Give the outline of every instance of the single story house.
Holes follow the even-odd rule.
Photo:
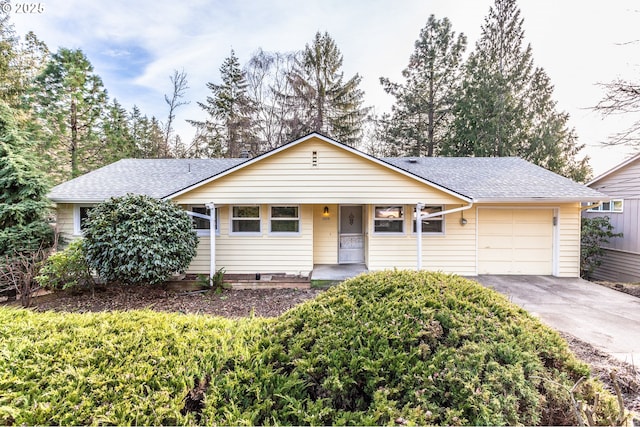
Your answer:
[[[588,217],[603,216],[609,217],[614,233],[623,233],[622,237],[612,238],[604,248],[605,254],[602,265],[593,272],[592,277],[598,280],[640,282],[640,152],[592,180],[586,185],[607,195],[609,200],[594,208],[588,210],[583,214]]]
[[[52,188],[48,197],[57,204],[58,226],[64,237],[72,239],[81,236],[84,217],[92,206],[111,197],[134,193],[170,200],[203,217],[209,212],[214,212],[214,228],[203,218],[193,219],[200,237],[198,253],[187,272],[208,274],[213,266],[235,274],[280,273],[308,276],[316,265],[363,264],[368,270],[401,269],[428,269],[472,276],[480,274],[531,274],[579,277],[580,249],[580,220],[583,203],[597,203],[606,198],[603,194],[518,158],[376,158],[317,133],[313,133],[251,159],[124,159]]]

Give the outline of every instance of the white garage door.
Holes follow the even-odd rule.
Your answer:
[[[535,275],[551,275],[553,271],[553,209],[502,209],[480,208],[478,212],[478,274],[512,274]]]

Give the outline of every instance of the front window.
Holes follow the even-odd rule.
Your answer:
[[[276,233],[298,233],[300,230],[299,206],[271,206],[270,210],[271,222],[270,220],[271,228],[271,232]]]
[[[232,206],[232,233],[259,233],[261,229],[260,206]]]
[[[443,233],[444,230],[443,225],[443,216],[439,215],[422,220],[422,233]],[[421,211],[422,215],[432,214],[444,211],[442,206],[424,206]],[[416,233],[416,209],[414,206],[413,219],[413,232]]]
[[[197,234],[201,236],[210,235],[210,225],[209,220],[202,218],[192,216],[192,220],[194,227],[197,231]],[[192,212],[200,214],[210,216],[210,211],[208,207],[202,206],[193,206],[189,208]],[[217,207],[215,210],[214,223],[215,221],[215,229],[216,233],[219,233],[219,210]]]
[[[400,233],[404,232],[404,211],[403,206],[374,206],[374,231],[377,233]]]
[[[75,207],[74,212],[74,234],[78,235],[82,234],[86,226],[86,224],[90,210],[95,206],[92,205],[81,205]]]

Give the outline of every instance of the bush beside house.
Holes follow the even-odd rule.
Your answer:
[[[155,284],[163,282],[173,273],[181,273],[185,271],[196,254],[198,239],[191,219],[185,211],[170,201],[159,200],[143,195],[129,195],[121,197],[112,198],[94,207],[89,213],[84,235],[84,247],[89,265],[103,279],[108,282],[118,282],[126,284],[144,283]]]
[[[248,318],[235,321],[205,316],[144,312],[68,314],[0,308],[0,350],[4,356],[0,361],[0,424],[201,424],[254,425],[361,424],[576,424],[568,390],[589,370],[574,358],[559,335],[493,291],[460,277],[421,272],[384,272],[356,277],[275,319]],[[606,416],[613,413],[613,401],[603,392],[597,416],[602,424],[610,423]],[[587,381],[575,391],[576,398],[589,402],[599,385]],[[186,407],[186,396],[200,396],[202,400]]]

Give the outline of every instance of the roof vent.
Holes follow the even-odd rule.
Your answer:
[[[417,159],[413,158],[409,158],[406,160],[410,163],[417,163],[418,161]]]
[[[247,149],[243,149],[240,154],[240,158],[245,159],[249,159],[251,157],[249,151]]]

